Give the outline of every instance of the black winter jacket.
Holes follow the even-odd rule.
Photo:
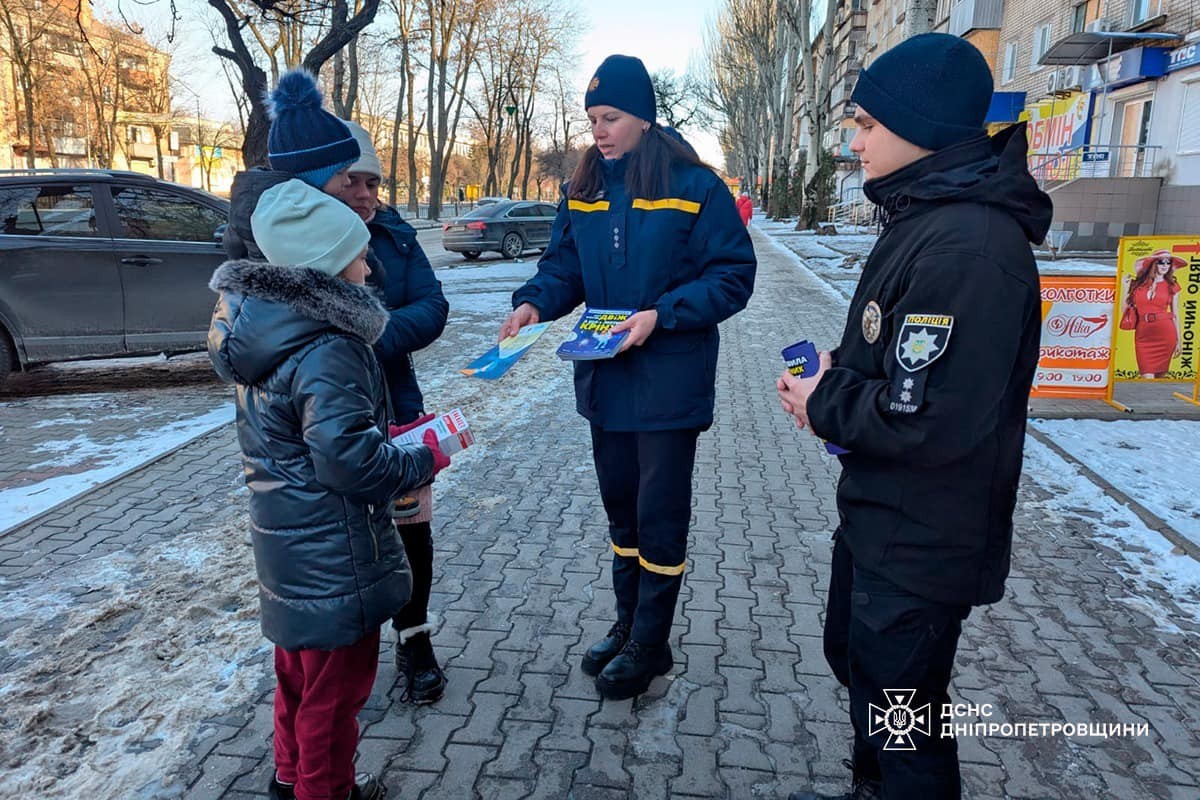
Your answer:
[[[1038,272],[1029,242],[1042,242],[1051,221],[1052,205],[1027,172],[1025,126],[1016,126],[990,139],[984,135],[936,153],[864,187],[869,198],[880,206],[885,221],[883,231],[864,268],[833,364],[809,399],[808,412],[814,433],[852,451],[841,457],[843,471],[837,492],[842,534],[857,564],[916,594],[938,602],[964,605],[999,601],[1009,569],[1013,513],[1022,462],[1027,400],[1039,355],[1040,309]]]
[[[222,242],[226,253],[230,259],[250,259],[262,261],[266,260],[254,239],[251,227],[251,217],[263,192],[275,185],[295,178],[291,173],[260,167],[256,167],[238,173],[234,178],[231,193],[229,217]]]
[[[387,507],[396,495],[432,480],[432,455],[426,446],[396,446],[387,440],[383,376],[370,347],[387,325],[387,314],[372,291],[311,269],[277,266],[255,261],[233,261],[219,266],[209,285],[220,294],[211,325],[207,349],[220,378],[237,384],[237,426],[250,498],[250,519],[265,637],[286,650],[330,649],[353,644],[402,609],[411,594],[411,573]]]
[[[382,291],[389,317],[387,326],[374,348],[385,374],[391,400],[393,419],[402,424],[411,422],[423,413],[423,398],[416,376],[411,354],[429,345],[440,336],[446,325],[449,307],[433,270],[417,239],[417,233],[393,208],[386,207],[379,210],[368,227],[371,234],[369,261],[372,272],[367,282]]]

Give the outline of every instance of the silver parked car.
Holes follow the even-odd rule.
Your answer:
[[[220,242],[228,215],[228,202],[210,194],[127,171],[55,169],[0,171],[0,374],[0,382],[13,370],[44,362],[204,349],[215,297],[206,285],[214,270],[226,258]]]
[[[463,253],[467,259],[476,259],[484,251],[496,251],[508,258],[516,258],[529,249],[543,249],[548,245],[556,212],[555,206],[545,202],[504,200],[481,207],[443,226],[443,246],[446,250]]]

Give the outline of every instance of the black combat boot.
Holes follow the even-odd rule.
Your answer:
[[[428,632],[421,632],[408,637],[396,649],[396,666],[406,682],[406,686],[401,696],[402,701],[423,704],[433,703],[443,696],[447,680],[437,661]]]
[[[789,794],[788,800],[879,800],[882,796],[882,786],[878,777],[869,777],[856,770],[852,762],[845,759],[842,764],[852,771],[852,784],[849,792],[835,795],[820,794],[810,791],[802,791]]]
[[[597,676],[613,658],[618,654],[628,641],[631,629],[629,625],[618,622],[611,627],[606,637],[592,644],[583,657],[582,662],[582,670],[587,676]]]
[[[644,693],[656,676],[666,674],[674,665],[671,649],[668,644],[651,645],[629,640],[622,649],[604,668],[596,678],[595,685],[601,696],[607,699],[619,700],[628,699]]]

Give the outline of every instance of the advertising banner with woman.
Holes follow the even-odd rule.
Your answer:
[[[1200,329],[1200,236],[1122,237],[1119,252],[1115,317],[1119,321],[1114,340],[1113,374],[1116,380],[1147,380],[1192,381],[1197,377],[1197,341]]]

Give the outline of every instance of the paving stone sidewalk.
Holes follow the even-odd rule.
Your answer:
[[[748,310],[723,327],[717,424],[699,440],[690,562],[672,639],[678,667],[637,701],[602,702],[577,664],[588,643],[604,633],[612,618],[607,534],[590,459],[587,430],[561,381],[555,410],[514,420],[488,441],[490,457],[470,462],[443,495],[436,511],[437,574],[432,605],[446,620],[434,641],[451,681],[442,702],[418,709],[401,703],[388,641],[375,691],[362,716],[361,768],[383,772],[395,798],[448,799],[781,798],[796,788],[842,789],[850,734],[845,697],[823,663],[820,634],[835,509],[836,461],[778,412],[773,391],[781,341],[806,336],[825,346],[836,341],[844,320],[843,299],[755,233],[761,261],[755,296]],[[1200,798],[1200,629],[1161,588],[1139,602],[1115,565],[1120,557],[1090,537],[1091,512],[1049,513],[1041,487],[1024,485],[1018,514],[1013,573],[1004,601],[970,615],[951,693],[965,702],[994,704],[999,719],[1149,723],[1151,736],[1108,740],[971,738],[960,739],[966,794],[969,798]],[[219,431],[79,503],[75,509],[0,539],[0,561],[11,586],[39,579],[46,562],[83,558],[186,527],[223,524],[244,512],[233,427]],[[248,699],[245,713],[212,720],[194,746],[184,797],[241,800],[264,796],[269,777],[272,675],[265,661],[259,695]],[[1167,609],[1170,619],[1151,618],[1146,609]]]

